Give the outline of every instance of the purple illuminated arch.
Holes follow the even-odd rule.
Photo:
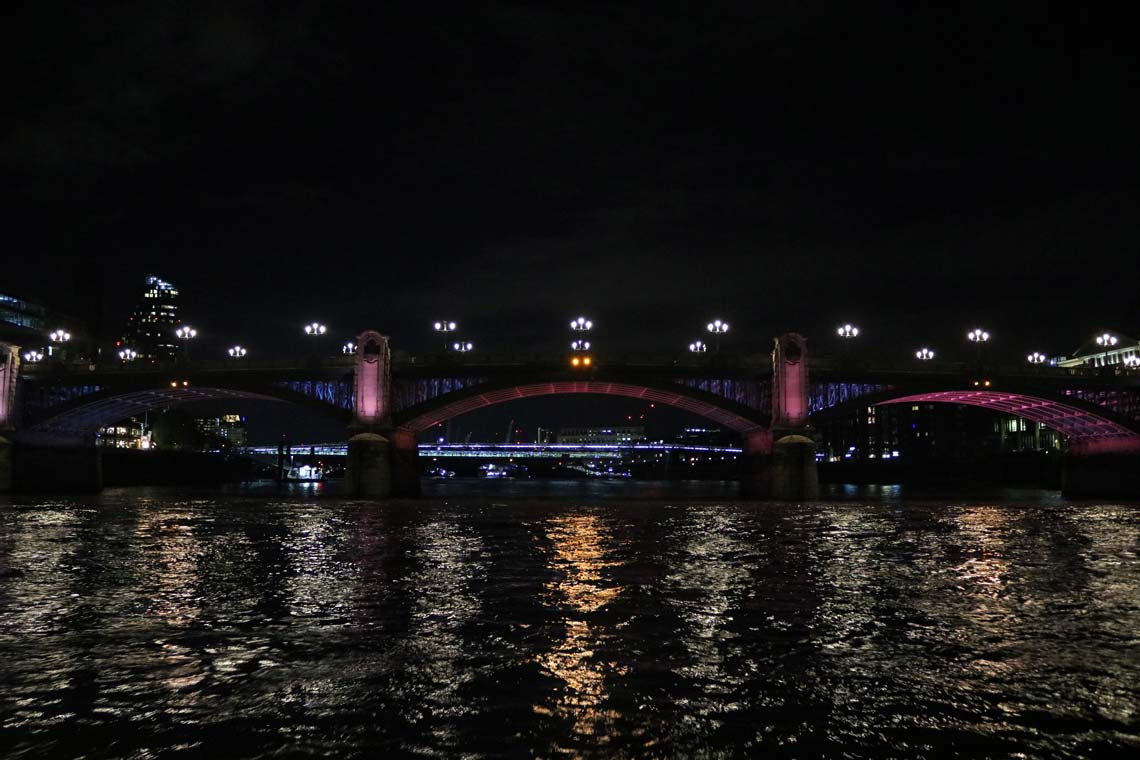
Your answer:
[[[29,428],[27,432],[33,434],[47,434],[62,433],[76,435],[92,435],[102,428],[129,417],[190,402],[219,399],[250,399],[282,401],[282,398],[251,392],[220,388],[198,387],[171,387],[132,392],[100,399],[77,406],[45,420]]]
[[[1140,452],[1140,432],[1090,410],[1057,401],[1021,394],[990,390],[969,390],[965,391],[940,391],[915,394],[878,402],[880,404],[927,403],[954,403],[984,408],[1020,417],[1046,425],[1067,437],[1071,450],[1086,453],[1115,452]]]
[[[595,394],[621,396],[665,404],[706,418],[726,428],[742,434],[748,438],[755,438],[768,433],[768,428],[759,422],[715,403],[698,398],[681,390],[675,391],[630,384],[588,380],[538,383],[499,388],[471,394],[415,415],[398,426],[396,434],[415,436],[437,424],[459,415],[485,407],[514,400],[542,396],[568,394]]]

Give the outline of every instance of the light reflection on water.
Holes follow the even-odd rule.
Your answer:
[[[839,494],[843,501],[806,505],[753,504],[716,500],[669,499],[667,486],[655,486],[634,502],[583,491],[560,502],[445,495],[373,506],[324,494],[193,494],[170,490],[117,490],[87,499],[22,499],[0,505],[0,747],[4,757],[89,756],[337,755],[362,757],[379,751],[430,756],[637,756],[769,754],[792,757],[935,755],[1089,757],[1140,750],[1140,507],[1066,502],[1053,495],[1017,491],[995,499],[902,501],[899,492]]]

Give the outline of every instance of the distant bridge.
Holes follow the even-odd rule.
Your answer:
[[[529,444],[476,443],[460,444],[419,443],[418,448],[419,454],[438,457],[533,458],[561,458],[580,459],[619,458],[630,454],[647,453],[690,453],[717,454],[737,456],[744,450],[740,447],[658,443],[614,444]],[[311,452],[317,456],[346,456],[348,448],[348,443],[324,443],[320,444],[290,444],[290,451],[295,455],[304,455]],[[249,446],[239,449],[244,453],[259,455],[276,455],[279,450],[277,445],[265,446]]]

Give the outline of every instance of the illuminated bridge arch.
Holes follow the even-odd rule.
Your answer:
[[[191,387],[165,387],[116,393],[107,392],[88,395],[49,411],[50,415],[39,420],[22,430],[21,434],[29,437],[48,436],[82,437],[93,435],[105,427],[130,417],[198,401],[230,399],[262,400],[297,403],[333,414],[347,423],[352,412],[284,387],[275,387],[257,391],[253,390],[218,387]]]
[[[891,404],[942,403],[960,404],[983,408],[1023,418],[1046,425],[1067,438],[1071,450],[1081,453],[1104,453],[1115,452],[1140,453],[1140,421],[1120,415],[1106,408],[1067,396],[1063,400],[1016,392],[986,389],[930,391],[906,394],[901,388],[866,397],[863,402],[870,405]]]
[[[663,404],[695,414],[748,438],[769,433],[770,415],[716,395],[681,385],[666,388],[597,380],[580,380],[475,387],[442,396],[429,402],[401,410],[394,421],[397,436],[415,436],[453,417],[485,407],[515,400],[544,396],[574,394],[594,394],[627,397]]]

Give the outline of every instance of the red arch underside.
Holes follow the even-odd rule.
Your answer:
[[[416,435],[437,424],[459,415],[495,404],[532,397],[568,394],[590,394],[613,395],[641,399],[678,408],[706,418],[728,429],[742,433],[751,433],[765,429],[761,424],[711,403],[694,398],[683,393],[635,385],[596,381],[570,381],[531,384],[487,391],[460,399],[412,418],[399,426],[400,431]]]
[[[1140,433],[1092,412],[1060,402],[1024,395],[988,390],[942,391],[917,394],[879,402],[885,404],[922,403],[955,403],[985,408],[1020,417],[1046,425],[1067,437],[1071,444],[1100,449],[1140,450]]]

